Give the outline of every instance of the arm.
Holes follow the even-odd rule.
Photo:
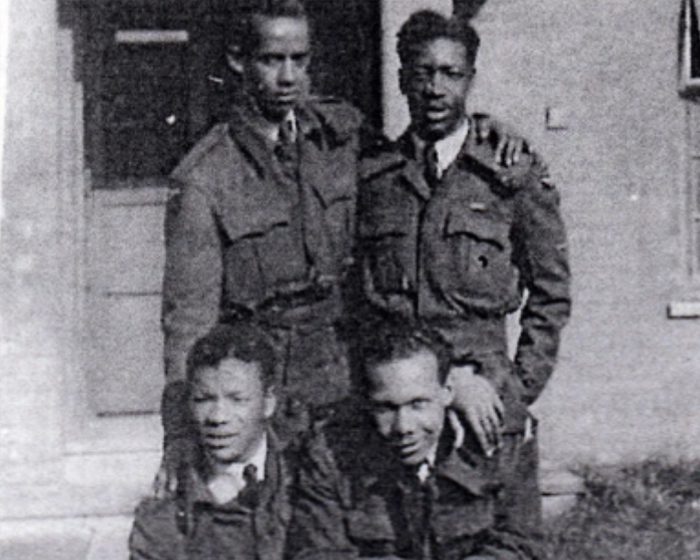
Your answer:
[[[543,389],[553,370],[558,352],[561,331],[570,316],[571,301],[570,292],[570,276],[566,232],[559,208],[559,194],[549,180],[544,166],[535,160],[532,186],[521,191],[518,195],[514,230],[515,258],[525,286],[529,293],[521,315],[521,332],[515,359],[516,371],[524,387],[524,400],[528,405],[535,401]]]
[[[341,474],[322,435],[319,435],[309,444],[301,455],[300,466],[294,499],[293,517],[287,538],[287,550],[288,558],[297,560],[357,560],[357,551],[348,538],[345,528],[345,517],[341,494]]]
[[[165,340],[164,350],[166,383],[162,398],[161,413],[165,436],[163,463],[156,478],[154,489],[156,495],[163,496],[166,490],[174,491],[177,483],[175,473],[178,467],[179,458],[188,448],[188,424],[184,415],[186,392],[186,357],[191,345],[214,324],[218,316],[223,270],[220,241],[209,201],[205,192],[191,185],[185,185],[172,190],[167,208],[165,226],[165,242],[166,256],[163,293],[162,322]]]
[[[179,189],[174,189],[168,203],[165,224],[165,270],[164,275],[162,321],[165,338],[166,381],[170,383],[187,379],[185,367],[187,352],[196,339],[204,334],[218,319],[223,273],[222,250],[216,221],[206,192],[194,185],[181,185]]]

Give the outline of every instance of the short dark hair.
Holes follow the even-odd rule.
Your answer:
[[[188,385],[193,382],[198,371],[204,368],[216,368],[226,359],[233,358],[249,363],[256,363],[260,365],[262,383],[265,389],[269,389],[275,384],[277,364],[276,351],[267,333],[258,325],[250,321],[241,320],[229,323],[222,323],[217,325],[195,343],[188,355],[187,364],[187,375]]]
[[[475,29],[470,25],[466,19],[456,17],[448,18],[432,10],[423,10],[412,14],[402,26],[397,35],[398,40],[397,49],[402,66],[410,64],[414,58],[427,43],[441,38],[453,40],[464,45],[466,49],[468,63],[474,66],[480,43],[480,39]]]
[[[403,317],[392,316],[373,319],[362,327],[358,345],[361,364],[360,391],[366,393],[370,388],[369,371],[373,368],[398,360],[408,358],[422,351],[427,351],[436,356],[438,363],[438,381],[442,386],[446,383],[451,363],[449,350],[446,344],[436,333],[421,322],[409,320]]]
[[[242,8],[230,14],[230,22],[228,27],[229,35],[229,42],[238,46],[243,54],[249,54],[257,48],[259,43],[259,37],[256,20],[260,18],[280,18],[284,17],[306,19],[308,22],[308,16],[302,0],[258,0],[251,2],[245,2]]]

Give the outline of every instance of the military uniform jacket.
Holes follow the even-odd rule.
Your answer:
[[[494,477],[497,458],[487,459],[477,451],[477,443],[472,441],[455,450],[453,433],[446,422],[432,474],[423,483],[387,449],[368,420],[354,416],[361,408],[350,406],[338,408],[332,418],[319,424],[300,458],[300,469],[293,507],[292,523],[288,535],[288,557],[298,560],[346,560],[381,557],[444,560],[462,560],[473,557],[501,560],[531,559],[535,557],[527,539],[508,528],[499,515],[498,495],[499,483]]]
[[[570,314],[569,271],[566,234],[559,209],[559,195],[548,179],[545,167],[535,157],[525,155],[517,165],[506,169],[495,166],[492,146],[477,142],[472,129],[457,159],[447,170],[433,193],[424,177],[424,165],[414,153],[414,145],[408,132],[398,141],[394,150],[386,151],[366,163],[358,204],[362,275],[365,295],[372,307],[428,320],[438,327],[452,346],[456,360],[481,362],[484,374],[492,378],[501,392],[506,385],[523,403],[530,403],[537,398],[553,370],[561,332]],[[507,358],[505,316],[519,308],[525,288],[528,292],[521,315],[522,330],[515,360],[517,376],[509,375],[512,366]]]
[[[255,489],[245,488],[238,497],[227,504],[219,505],[213,504],[205,484],[196,470],[191,469],[177,496],[162,499],[150,498],[143,501],[137,509],[129,543],[131,560],[240,560],[280,560],[283,555],[286,531],[291,515],[289,496],[291,476],[285,454],[274,436],[268,433],[268,451],[264,480],[255,484]]]
[[[360,113],[350,106],[338,101],[313,101],[295,111],[298,125],[298,176],[291,181],[274,154],[272,145],[255,127],[256,114],[244,104],[236,107],[230,122],[217,125],[190,152],[172,174],[173,190],[168,204],[165,229],[166,255],[162,320],[165,336],[166,374],[169,382],[185,379],[185,358],[189,347],[213,325],[222,314],[258,315],[272,323],[298,322],[323,320],[331,324],[340,312],[338,282],[350,257],[354,231]],[[300,309],[317,308],[312,313],[294,313]]]

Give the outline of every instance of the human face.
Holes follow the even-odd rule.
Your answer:
[[[449,385],[443,385],[439,381],[437,356],[426,350],[422,350],[409,357],[373,366],[368,373],[369,387],[368,395],[369,409],[378,432],[384,441],[405,465],[420,465],[436,447],[445,421],[445,411],[452,399],[452,390]]]
[[[229,60],[233,68],[242,74],[244,87],[256,104],[265,118],[272,122],[281,122],[302,98],[308,93],[309,85],[308,67],[310,58],[310,48],[309,25],[305,18],[279,17],[272,18],[257,16],[253,22],[258,34],[258,46],[249,53],[242,53],[237,60],[235,56]]]
[[[429,141],[436,141],[445,137],[459,127],[466,117],[466,101],[474,73],[473,67],[467,60],[467,51],[465,46],[459,42],[444,38],[439,38],[424,44],[414,58],[400,71],[401,89],[407,98],[412,125],[420,137]]]
[[[196,372],[191,390],[190,401],[191,413],[197,429],[201,443],[208,457],[215,465],[247,461],[261,441],[268,420],[274,412],[275,402],[274,396],[263,387],[260,365],[256,363],[249,363],[233,358],[227,358],[216,367],[204,367]]]

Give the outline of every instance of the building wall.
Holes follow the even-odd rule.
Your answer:
[[[684,228],[685,134],[684,105],[676,91],[677,3],[666,0],[614,0],[599,8],[571,0],[489,0],[476,22],[484,40],[471,109],[488,110],[522,131],[548,160],[562,194],[564,211],[569,227],[575,283],[575,314],[566,332],[558,371],[535,409],[541,420],[543,457],[550,467],[568,467],[582,462],[611,463],[658,455],[700,457],[700,384],[697,379],[700,374],[700,321],[666,319],[667,304],[696,296],[686,279],[686,232]],[[82,100],[79,82],[74,81],[71,32],[58,26],[55,0],[11,1],[2,199],[4,210],[0,239],[0,517],[124,512],[143,491],[155,468],[157,452],[129,452],[137,420],[125,420],[128,431],[111,425],[125,443],[119,449],[99,447],[106,441],[99,429],[91,440],[83,413],[85,398],[80,380],[80,359],[85,347],[82,330],[85,194],[82,154]],[[405,125],[405,110],[395,85],[396,60],[393,52],[395,29],[410,11],[435,2],[383,0],[386,48],[384,85],[388,133],[397,134]],[[544,118],[547,107],[561,110],[567,128],[548,131]],[[128,492],[121,494],[111,486],[112,479],[138,481]],[[449,2],[439,2],[440,9],[449,9]]]

